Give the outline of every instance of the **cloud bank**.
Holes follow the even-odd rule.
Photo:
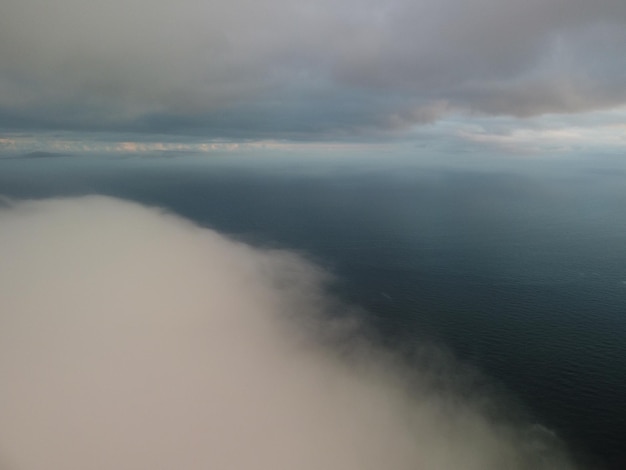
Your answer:
[[[364,339],[357,340],[359,329],[331,317],[337,305],[324,291],[325,274],[292,253],[253,248],[160,211],[109,198],[91,197],[14,203],[5,200],[0,211],[0,365],[0,465],[5,470],[172,469],[325,469],[329,470],[400,469],[423,470],[576,469],[547,430],[499,419],[477,400],[471,400],[471,389],[452,393],[455,377],[449,373],[407,369]]]
[[[181,1],[114,0],[97,3],[68,0],[52,3],[41,0],[4,0],[0,12],[0,126],[15,129],[101,130],[191,134],[228,138],[336,138],[405,129],[459,111],[492,115],[532,116],[545,113],[577,113],[626,105],[626,61],[623,50],[626,39],[626,4],[621,0],[597,0],[592,4],[579,0],[353,0],[337,1],[272,0],[257,2],[247,0]]]

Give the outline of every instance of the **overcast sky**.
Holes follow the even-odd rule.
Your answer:
[[[507,146],[541,142],[599,142],[625,149],[626,123],[626,4],[625,0],[265,0],[110,0],[102,3],[79,0],[4,0],[0,9],[0,146],[6,149],[62,132],[68,141],[170,142],[214,143],[219,142],[366,142],[392,140],[455,139],[474,144]]]

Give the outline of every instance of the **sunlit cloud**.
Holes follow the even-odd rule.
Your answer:
[[[20,155],[35,152],[63,153],[86,156],[93,155],[115,155],[119,154],[136,155],[155,155],[172,153],[205,154],[276,152],[354,152],[394,147],[390,142],[339,142],[317,141],[302,142],[283,140],[219,141],[200,141],[196,139],[184,138],[173,141],[161,141],[147,140],[145,135],[142,140],[118,140],[124,137],[109,133],[106,140],[102,139],[105,135],[101,134],[84,136],[79,133],[68,133],[64,136],[39,134],[35,137],[18,135],[0,140],[0,154]]]

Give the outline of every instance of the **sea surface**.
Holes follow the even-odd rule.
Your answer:
[[[176,155],[86,157],[41,154],[0,160],[0,195],[12,198],[35,198],[91,194],[104,194],[158,206],[256,245],[296,250],[326,268],[336,276],[335,292],[357,305],[390,348],[425,342],[442,345],[464,362],[476,367],[517,397],[537,419],[564,438],[574,450],[594,462],[615,470],[626,469],[626,163],[617,160],[585,157],[567,159],[543,158],[451,163],[404,158],[348,156],[334,159],[283,155],[261,157]]]

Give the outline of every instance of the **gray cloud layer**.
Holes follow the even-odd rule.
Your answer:
[[[218,0],[209,2],[186,0],[178,2],[136,0],[87,3],[81,1],[5,0],[0,9],[0,125],[6,127],[192,133],[216,137],[334,137],[396,129],[436,119],[451,109],[524,116],[550,112],[577,112],[626,104],[626,3],[621,0],[504,0],[426,0],[418,2],[406,0],[287,1]]]
[[[559,470],[574,469],[547,431],[498,419],[485,405],[489,397],[472,400],[472,389],[453,393],[456,376],[439,372],[410,373],[365,342],[347,341],[349,328],[328,322],[329,299],[323,294],[323,273],[290,253],[254,249],[153,209],[105,198],[13,203],[6,201],[0,212],[0,378],[0,465],[7,470],[172,469],[287,469],[364,470],[368,469],[475,470]]]

